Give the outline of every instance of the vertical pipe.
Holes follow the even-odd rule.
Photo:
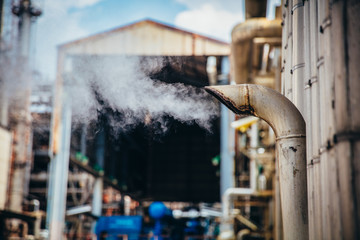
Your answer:
[[[96,178],[94,186],[92,204],[92,215],[100,217],[102,214],[102,200],[103,186],[103,182],[102,178]]]
[[[282,46],[281,44],[282,51],[281,55],[282,59],[281,61],[282,65],[281,70],[281,93],[285,96],[287,96],[288,85],[288,81],[286,77],[286,73],[288,64],[288,53],[287,55],[288,49],[288,30],[289,20],[286,4],[284,0],[282,0],[282,5],[281,9],[282,13]],[[275,177],[274,188],[275,194],[274,192],[275,200],[275,229],[274,234],[275,240],[283,240],[283,231],[282,218],[280,193],[279,170],[279,165],[277,158],[275,161]]]
[[[323,46],[321,49],[324,62],[319,69],[322,75],[321,83],[322,109],[324,109],[324,119],[322,127],[321,147],[322,151],[330,145],[332,144],[334,132],[334,108],[333,99],[334,95],[333,90],[334,83],[333,66],[332,52],[330,38],[332,28],[329,24],[331,21],[331,17],[329,11],[330,8],[328,0],[324,0],[319,3],[319,11],[320,9],[319,18],[319,29],[320,35],[319,39],[321,40]],[[340,205],[338,184],[337,162],[335,158],[335,152],[332,150],[322,152],[321,157],[325,160],[322,164],[324,165],[324,174],[328,174],[324,178],[326,182],[326,194],[328,195],[323,198],[327,198],[328,206],[328,217],[327,221],[331,224],[328,225],[329,232],[332,239],[341,239],[342,234],[340,218],[339,218],[341,206]]]
[[[302,0],[293,0],[293,6],[291,10],[292,26],[292,36],[293,42],[292,57],[292,61],[291,70],[293,86],[292,90],[293,94],[293,101],[292,101],[302,114],[304,116],[304,103],[303,99],[304,95],[304,69],[305,65],[304,58],[304,13],[304,5]]]
[[[289,100],[293,101],[293,84],[291,70],[293,63],[292,59],[293,43],[293,39],[292,20],[291,13],[292,1],[290,1],[289,0],[287,8],[286,6],[287,22],[286,21],[287,25],[286,24],[287,30],[287,38],[285,48],[286,46],[286,66],[284,70],[285,71],[285,75],[284,80],[287,82],[285,91],[285,95]]]
[[[230,127],[230,123],[234,121],[235,117],[233,113],[226,108],[225,106],[221,105],[221,117],[220,121],[221,121],[220,129],[221,135],[220,144],[220,160],[221,158],[220,165],[220,197],[225,193],[226,189],[234,187],[234,175],[235,171],[234,170],[234,146],[235,142],[234,130]],[[229,63],[229,58],[223,58],[221,64],[221,74],[225,76],[229,76],[229,70],[230,72]],[[223,80],[222,84],[226,84],[230,83],[228,78]]]
[[[31,42],[31,26],[32,28],[31,19],[32,15],[31,17],[29,10],[29,1],[21,1],[22,6],[24,2],[28,2],[27,3],[28,6],[26,6],[24,11],[19,17],[19,44],[19,54],[20,56],[28,58],[30,56],[31,48],[30,46]]]
[[[286,95],[287,83],[285,77],[285,71],[287,59],[287,45],[286,47],[287,41],[288,29],[287,27],[288,23],[288,19],[287,12],[285,7],[282,7],[282,36],[281,55],[281,93],[284,95]],[[282,6],[284,6],[284,3],[282,3]]]
[[[322,203],[321,201],[322,209],[322,226],[323,234],[322,234],[325,239],[331,239],[330,218],[330,201],[328,193],[329,187],[328,182],[329,184],[328,173],[328,168],[327,153],[323,151],[324,152],[320,152],[325,148],[319,147],[320,159],[320,171],[321,179],[320,177],[321,185],[321,197]],[[326,119],[325,116],[325,110],[323,106],[324,102],[324,88],[323,84],[324,78],[323,73],[324,75],[323,67],[320,67],[318,75],[319,81],[320,103],[320,141],[323,145],[324,141],[324,128]]]
[[[326,125],[326,120],[325,116],[326,114],[324,105],[325,101],[324,86],[324,74],[323,67],[324,57],[324,53],[323,36],[320,34],[318,34],[318,60],[317,64],[318,72],[317,74],[319,83],[319,101],[320,123],[319,127],[320,131],[319,149],[320,159],[320,171],[321,179],[320,177],[321,187],[321,200],[322,210],[321,214],[322,218],[321,220],[323,233],[322,234],[324,239],[331,239],[331,230],[329,229],[330,223],[330,214],[328,192],[327,166],[328,162],[326,160],[325,153],[321,155],[321,149],[322,145],[326,142],[326,138],[324,133],[324,129]],[[321,23],[324,18],[323,1],[318,1],[317,15],[317,19],[318,25],[316,31],[318,33]]]
[[[359,167],[360,152],[359,139],[360,119],[358,103],[360,102],[359,92],[360,88],[359,80],[360,72],[358,64],[360,60],[360,49],[359,44],[360,34],[358,30],[360,3],[357,1],[337,1],[332,3],[331,14],[331,38],[333,59],[334,63],[335,115],[336,141],[334,146],[336,151],[336,155],[337,161],[342,164],[338,167],[339,181],[339,191],[341,207],[341,220],[344,239],[360,239],[360,234],[359,226],[360,224],[360,165]]]
[[[318,53],[316,50],[318,47],[318,41],[317,39],[318,35],[317,12],[317,1],[310,1],[304,4],[309,5],[310,11],[309,15],[310,21],[309,23],[310,31],[309,30],[310,38],[309,46],[310,52],[310,60],[308,63],[310,66],[310,78],[308,79],[308,83],[310,87],[311,101],[311,114],[310,125],[312,129],[309,137],[311,140],[311,157],[309,160],[313,167],[313,184],[314,200],[313,198],[314,204],[313,212],[314,216],[314,228],[313,226],[314,233],[309,235],[314,237],[316,239],[322,239],[322,219],[321,221],[322,206],[321,202],[322,202],[320,178],[320,159],[319,155],[320,137],[320,111],[318,74],[317,73],[317,65]]]
[[[333,55],[335,59],[334,67],[335,83],[335,90],[336,118],[335,125],[337,133],[351,132],[352,127],[353,111],[351,111],[351,106],[350,99],[353,99],[350,93],[349,65],[347,65],[348,50],[347,40],[348,42],[347,29],[344,28],[348,24],[346,21],[347,17],[343,16],[346,14],[346,6],[345,1],[340,1],[333,5],[332,16],[333,21],[332,32],[332,46],[337,46],[334,49]],[[352,160],[352,142],[344,141],[336,145],[336,152],[338,161],[341,161],[341,166],[338,171],[339,175],[340,196],[341,208],[341,220],[344,233],[344,239],[357,239],[354,229],[358,228],[356,222],[354,215],[355,203],[351,200],[355,195],[352,185],[354,181],[353,166],[351,162]],[[343,114],[345,110],[347,114]]]
[[[206,87],[206,90],[216,97],[230,109],[237,114],[242,114],[253,115],[263,119],[272,127],[277,137],[277,158],[279,162],[280,178],[280,186],[283,224],[284,230],[284,239],[308,239],[308,221],[307,188],[306,157],[305,132],[305,122],[301,114],[297,109],[287,98],[275,91],[262,86],[249,84],[238,85],[218,86]]]
[[[30,48],[32,28],[31,15],[29,9],[30,5],[30,1],[22,1],[19,3],[24,10],[19,15],[18,36],[17,57],[17,64],[22,67],[17,74],[17,80],[20,84],[14,102],[12,102],[13,111],[10,111],[11,119],[15,122],[14,133],[14,142],[13,167],[10,183],[10,195],[9,206],[10,210],[18,212],[22,210],[22,205],[24,198],[27,194],[28,185],[27,178],[30,174],[30,168],[32,156],[31,151],[31,138],[32,134],[31,129],[31,119],[29,107],[30,105],[31,79],[31,73]],[[7,111],[8,106],[6,101],[4,110]],[[7,123],[7,118],[3,120]],[[4,117],[8,117],[6,114]]]
[[[58,57],[58,64],[56,84],[56,92],[51,120],[50,143],[49,152],[50,160],[48,174],[49,175],[47,190],[47,206],[46,227],[49,231],[49,239],[56,239],[60,236],[62,236],[64,224],[67,192],[67,185],[70,150],[71,128],[71,104],[69,96],[66,94],[63,77],[65,57],[65,53],[60,50]]]
[[[334,152],[326,150],[331,143],[333,134],[333,128],[334,114],[333,116],[331,89],[333,84],[332,67],[332,60],[330,55],[331,51],[329,39],[330,27],[325,27],[326,22],[330,19],[329,10],[329,2],[325,0],[323,1],[319,1],[318,12],[318,29],[319,53],[318,70],[320,97],[320,148],[320,152],[322,188],[323,214],[323,237],[330,239],[337,239],[341,238],[341,232],[339,219],[337,216],[340,208],[339,201],[339,194],[337,194],[337,180],[336,163],[334,159]]]
[[[345,4],[347,17],[346,20],[346,26],[348,26],[344,40],[346,39],[347,53],[348,59],[345,61],[349,61],[348,68],[348,98],[349,108],[351,112],[351,117],[350,119],[352,131],[356,133],[357,139],[355,139],[348,141],[351,147],[349,163],[351,167],[349,169],[353,178],[351,185],[353,193],[353,197],[348,199],[349,205],[353,207],[353,213],[346,219],[353,219],[354,224],[355,226],[351,232],[350,237],[360,239],[360,229],[356,226],[360,226],[360,165],[359,161],[360,153],[360,143],[359,139],[360,119],[359,106],[360,98],[359,94],[360,88],[360,70],[358,64],[360,60],[360,49],[359,42],[360,36],[359,27],[360,15],[359,17],[360,1],[347,1]]]
[[[314,211],[315,209],[314,204],[315,206],[314,194],[315,196],[314,187],[314,168],[311,162],[313,149],[312,148],[312,144],[313,140],[311,136],[312,132],[312,127],[311,123],[312,115],[311,107],[312,103],[311,88],[311,83],[309,83],[309,79],[311,79],[311,67],[310,54],[311,50],[310,45],[310,5],[308,1],[303,3],[304,12],[303,23],[304,27],[303,31],[304,35],[304,77],[302,81],[305,94],[304,113],[304,117],[307,124],[306,131],[307,138],[306,142],[307,146],[307,160],[308,192],[309,232],[309,239],[315,240],[316,238],[314,233],[315,231]]]
[[[96,178],[93,192],[92,210],[92,214],[96,216],[101,216],[102,214],[102,205],[103,185],[103,180],[101,177],[97,177],[99,178]],[[103,130],[98,133],[98,134],[96,138],[96,148],[95,152],[96,156],[96,162],[99,167],[103,169],[104,167],[105,147],[105,134],[104,130]]]
[[[259,144],[259,138],[258,125],[258,121],[251,126],[251,130],[250,135],[251,133],[250,150],[251,155],[250,164],[250,190],[251,188],[254,192],[257,188],[257,175],[256,160],[255,158],[257,153],[257,149]]]
[[[230,128],[230,124],[234,119],[234,114],[229,111],[226,107],[222,105],[221,108],[221,120],[220,118],[221,124],[220,129],[221,133],[220,156],[221,161],[220,162],[220,194],[221,196],[225,193],[226,189],[233,187],[234,163],[233,164],[234,150],[234,133],[232,128]]]
[[[68,172],[70,152],[71,124],[71,104],[69,99],[64,92],[63,95],[63,105],[61,119],[60,133],[59,152],[51,158],[50,167],[48,193],[47,218],[47,224],[49,231],[49,239],[53,240],[59,239],[59,237],[63,235],[63,230],[65,218]]]
[[[227,190],[234,187],[234,176],[235,172],[234,165],[235,134],[234,130],[230,127],[230,123],[235,120],[235,115],[223,105],[221,105],[220,134],[221,132],[220,141],[220,195],[222,202],[222,212],[226,211],[230,206],[228,200],[224,197]],[[221,64],[221,74],[224,76],[229,76],[230,69],[229,66],[229,58],[223,58]],[[227,219],[221,223],[221,232],[225,232],[229,234],[233,235],[233,227],[231,223]],[[222,80],[221,84],[229,84],[229,78],[227,78]]]
[[[323,35],[324,45],[326,46],[324,54],[324,69],[325,73],[324,75],[325,99],[324,106],[326,110],[326,122],[325,135],[328,143],[332,144],[334,133],[335,135],[334,110],[334,81],[333,66],[332,49],[330,39],[332,30],[332,26],[327,24],[331,23],[330,4],[329,0],[324,0],[324,13],[322,23],[321,21],[322,28],[319,29],[321,35]],[[328,184],[329,188],[328,191],[330,202],[330,211],[331,235],[333,239],[341,239],[343,235],[341,227],[341,221],[339,217],[341,213],[340,197],[338,183],[338,172],[339,164],[336,160],[334,149],[330,149],[327,153],[328,170],[327,174],[329,180]]]
[[[284,230],[284,239],[308,239],[308,208],[307,203],[295,204],[300,199],[307,195],[306,180],[307,182],[306,173],[306,164],[302,161],[306,161],[306,143],[305,138],[294,138],[292,139],[278,139],[276,146],[277,159],[279,160],[280,184],[280,190],[282,211],[282,215]],[[304,188],[300,189],[296,189],[296,186],[300,186],[301,184],[305,184]],[[297,228],[301,228],[304,226],[302,230],[297,230]],[[302,175],[300,177],[296,175]]]

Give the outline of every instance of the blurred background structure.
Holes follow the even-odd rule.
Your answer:
[[[257,84],[275,90],[290,100],[300,112],[306,122],[306,146],[290,149],[295,155],[299,148],[306,149],[306,171],[295,169],[288,174],[306,176],[307,193],[303,196],[308,205],[303,211],[304,239],[360,239],[360,226],[359,103],[359,91],[360,23],[359,19],[360,3],[354,0],[284,1],[273,10],[275,18],[269,19],[270,0],[243,0],[245,21],[237,23],[232,29],[230,43],[151,19],[141,20],[59,45],[57,49],[56,82],[48,81],[37,68],[35,42],[47,36],[36,36],[34,31],[37,20],[42,17],[45,2],[32,0],[2,0],[0,5],[0,239],[285,239],[294,235],[290,232],[284,232],[283,222],[300,216],[284,215],[281,201],[288,193],[280,190],[280,182],[289,180],[280,176],[278,159],[287,153],[278,148],[279,140],[268,123],[256,117],[235,114],[224,105],[214,108],[207,126],[201,120],[203,108],[181,111],[175,99],[180,98],[185,102],[216,106],[216,100],[205,94],[202,88],[209,85]],[[169,101],[164,105],[171,109],[159,118],[153,106],[162,105],[161,101]],[[135,109],[145,102],[148,108],[137,118]],[[132,107],[117,107],[110,97]],[[116,86],[136,92],[130,96]],[[185,118],[188,114],[195,116],[192,122]],[[228,100],[235,97],[223,95]]]

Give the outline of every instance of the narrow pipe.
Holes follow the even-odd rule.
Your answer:
[[[230,215],[231,205],[231,198],[235,196],[249,196],[255,193],[254,189],[250,188],[228,188],[223,195],[223,217],[225,221],[228,221],[230,219],[231,213]]]
[[[222,196],[222,200],[223,206],[222,211],[223,217],[223,221],[227,222],[231,217],[230,210],[231,212],[231,198],[237,196],[249,196],[255,193],[256,189],[256,175],[255,170],[256,172],[256,166],[255,161],[253,158],[250,163],[250,177],[251,175],[250,182],[250,188],[227,188]]]
[[[247,84],[235,85],[205,87],[206,90],[217,98],[236,114],[251,115],[258,117],[266,121],[273,129],[277,138],[276,147],[277,157],[279,164],[282,212],[284,239],[308,239],[307,179],[306,172],[306,157],[305,134],[305,122],[301,114],[291,101],[279,93],[269,88],[257,85]]]
[[[255,193],[255,187],[251,185],[250,188],[228,188],[224,193],[222,196],[222,217],[220,229],[221,229],[221,234],[220,234],[218,239],[222,240],[229,239],[233,239],[234,232],[231,214],[232,202],[232,198],[236,196],[250,196]],[[256,169],[251,169],[252,172]]]
[[[244,236],[250,235],[251,231],[248,229],[244,229],[240,230],[237,234],[237,240],[242,240],[246,237]]]

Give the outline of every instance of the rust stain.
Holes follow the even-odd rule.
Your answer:
[[[298,171],[299,173],[299,170],[294,167],[293,170],[293,176],[295,177]]]
[[[298,150],[294,147],[290,147],[288,148],[294,152],[296,152]]]
[[[239,107],[239,109],[241,112],[241,114],[244,114],[257,116],[254,109],[251,105],[250,100],[249,88],[246,84],[245,89],[246,87],[246,92],[244,98],[245,96],[245,105]]]
[[[255,111],[252,107],[253,106],[247,105],[244,105],[237,107],[238,111],[238,114],[252,115],[256,116]]]
[[[245,99],[246,99],[245,102],[246,105],[250,106],[250,102],[249,89],[247,84],[245,87],[246,88]]]
[[[247,100],[245,105],[237,106],[235,102],[221,92],[214,89],[210,87],[205,87],[206,92],[207,91],[215,97],[221,102],[224,104],[231,110],[235,113],[238,114],[252,115],[256,116],[255,112],[253,108],[249,103],[249,93],[248,89],[246,92],[246,96],[245,96]]]

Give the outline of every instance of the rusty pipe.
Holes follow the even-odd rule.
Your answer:
[[[284,239],[308,239],[307,179],[306,172],[306,156],[305,133],[305,122],[301,114],[291,101],[279,93],[269,88],[263,86],[250,84],[242,84],[238,85],[230,85],[205,87],[206,90],[218,99],[236,114],[252,115],[260,118],[266,121],[274,130],[276,137],[276,144],[277,158],[280,175],[280,195],[282,208],[282,212]]]

